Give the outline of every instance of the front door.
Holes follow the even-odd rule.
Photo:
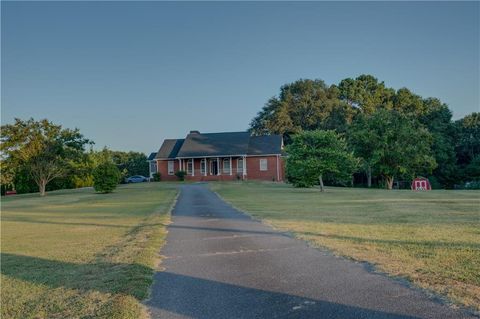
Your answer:
[[[218,175],[218,166],[217,161],[216,159],[212,159],[210,162],[210,175]]]

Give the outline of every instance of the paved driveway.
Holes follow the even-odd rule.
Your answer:
[[[227,204],[202,184],[182,186],[181,193],[173,213],[173,222],[170,226],[166,244],[161,253],[165,256],[162,265],[166,270],[156,273],[151,298],[147,303],[153,318],[367,318],[467,318],[468,316],[431,300],[418,290],[412,289],[383,275],[371,273],[364,266],[310,247],[305,242],[294,239],[248,217]]]

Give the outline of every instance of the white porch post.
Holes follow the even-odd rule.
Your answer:
[[[217,157],[217,175],[220,175],[220,159],[221,158]]]
[[[192,158],[192,176],[194,176],[194,169],[195,171],[194,162],[194,158]]]
[[[243,159],[242,163],[243,169],[242,168],[243,175],[244,179],[246,175],[247,175],[246,166],[246,156],[244,156]]]
[[[181,159],[178,159],[179,165],[179,169],[177,170],[181,171]]]
[[[207,158],[204,158],[204,176],[207,176],[207,169],[208,167],[207,162]]]
[[[233,172],[232,161],[232,157],[230,157],[230,174],[231,176]]]

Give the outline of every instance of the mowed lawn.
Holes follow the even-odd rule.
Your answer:
[[[297,189],[285,184],[247,182],[249,183],[221,183],[211,184],[211,188],[236,207],[264,220],[279,229],[293,232],[297,236],[320,246],[326,247],[341,255],[347,256],[360,261],[367,261],[376,265],[379,270],[390,274],[407,278],[417,285],[440,294],[459,304],[480,310],[480,191],[438,190],[427,192],[414,192],[407,190],[392,191],[377,189],[330,188],[324,193],[320,193],[318,189]]]
[[[142,318],[147,314],[140,301],[147,297],[159,251],[166,234],[165,226],[169,221],[169,210],[177,194],[176,185],[168,183],[144,183],[120,186],[113,194],[95,194],[92,188],[51,192],[43,199],[37,194],[20,195],[2,198],[1,231],[1,318]]]

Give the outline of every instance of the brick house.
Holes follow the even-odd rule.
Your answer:
[[[162,180],[178,180],[174,173],[180,170],[186,171],[186,180],[203,181],[249,179],[253,180],[284,181],[284,165],[282,156],[283,150],[283,141],[281,135],[253,136],[248,132],[202,133],[191,130],[185,139],[165,139],[155,158],[157,169],[161,176]]]

